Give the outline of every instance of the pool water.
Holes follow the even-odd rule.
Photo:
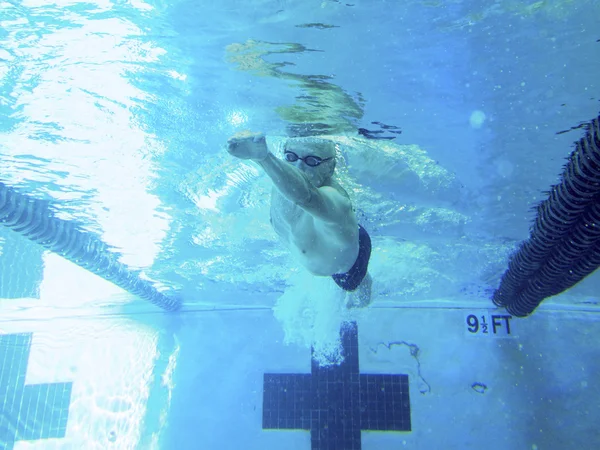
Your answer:
[[[490,300],[514,251],[529,235],[535,208],[558,179],[566,159],[599,109],[600,36],[596,32],[600,6],[596,1],[488,2],[229,0],[219,1],[0,1],[0,206],[0,333],[0,450],[45,449],[535,449],[598,448],[600,323],[597,273],[543,303],[528,317],[513,317]],[[279,241],[269,222],[271,182],[256,164],[232,158],[226,151],[227,138],[244,129],[264,132],[272,153],[280,155],[287,136],[320,135],[338,144],[336,174],[351,198],[358,219],[372,237],[372,302],[365,308],[347,308],[345,294],[328,278],[310,276]],[[39,240],[3,212],[16,207],[31,230],[46,230]],[[179,305],[178,311],[164,311],[162,298]]]

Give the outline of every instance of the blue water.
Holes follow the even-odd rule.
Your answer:
[[[600,443],[594,427],[598,417],[597,310],[598,274],[542,306],[532,317],[518,321],[510,338],[475,338],[465,329],[466,316],[494,315],[489,295],[498,285],[511,251],[528,235],[534,207],[557,178],[582,129],[557,134],[597,117],[600,106],[598,21],[600,6],[593,0],[528,2],[333,0],[294,2],[287,0],[30,2],[0,1],[0,181],[26,195],[49,202],[55,214],[103,240],[118,259],[165,294],[182,296],[183,311],[171,315],[3,228],[0,233],[0,449],[95,448],[134,449],[311,448],[309,432],[262,430],[263,373],[310,373],[310,346],[322,358],[341,356],[336,335],[340,320],[357,321],[361,372],[410,375],[412,432],[362,432],[362,448],[596,448]],[[285,136],[310,129],[337,136],[345,160],[337,166],[363,223],[373,238],[374,299],[369,309],[347,312],[331,302],[316,302],[305,292],[335,297],[329,287],[305,277],[268,225],[270,182],[254,166],[231,159],[225,148],[228,137],[244,128],[264,132],[275,150]],[[394,140],[368,140],[357,133],[362,128]],[[31,413],[19,408],[29,396],[37,399]],[[403,133],[393,135],[379,124],[398,127]]]

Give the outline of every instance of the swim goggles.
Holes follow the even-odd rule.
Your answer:
[[[302,161],[307,165],[311,167],[315,167],[320,165],[320,164],[329,160],[333,159],[333,157],[325,158],[324,159],[319,157],[310,155],[303,158],[299,157],[298,155],[293,152],[289,151],[285,151],[284,156],[285,160],[289,162],[294,162],[298,160]]]

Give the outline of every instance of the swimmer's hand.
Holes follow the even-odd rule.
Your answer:
[[[237,133],[228,140],[228,151],[231,155],[241,159],[250,159],[256,161],[262,161],[267,157],[269,153],[264,134],[260,133],[253,133],[249,131],[243,131]]]

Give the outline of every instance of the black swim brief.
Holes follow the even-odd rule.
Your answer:
[[[359,253],[356,261],[352,267],[347,273],[341,274],[334,274],[332,277],[336,284],[346,291],[352,291],[356,290],[367,273],[368,265],[371,253],[371,240],[366,230],[359,224]]]

